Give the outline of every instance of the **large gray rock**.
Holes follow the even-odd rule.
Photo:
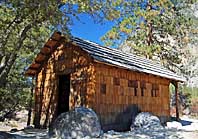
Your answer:
[[[64,113],[61,114],[53,123],[50,127],[49,130],[49,136],[52,137],[56,137],[62,139],[64,139],[75,138],[75,139],[79,138],[79,139],[87,136],[88,137],[99,137],[101,133],[101,126],[99,122],[98,118],[95,112],[89,108],[79,107],[71,111]]]
[[[17,138],[13,135],[6,132],[0,131],[0,139],[15,139]]]
[[[131,127],[131,131],[133,128],[140,129],[160,129],[164,127],[162,126],[158,117],[153,115],[148,112],[142,112],[140,113],[136,116],[136,117],[134,122]]]

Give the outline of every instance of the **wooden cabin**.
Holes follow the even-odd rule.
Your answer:
[[[147,59],[139,57],[129,53],[124,53],[116,49],[101,46],[95,43],[74,37],[68,40],[58,32],[55,32],[48,40],[42,48],[26,72],[26,75],[34,77],[36,83],[35,88],[34,127],[46,127],[60,114],[80,106],[92,108],[97,114],[104,130],[114,129],[115,130],[125,130],[129,128],[131,121],[131,109],[135,104],[141,111],[150,112],[158,116],[163,120],[169,119],[170,115],[170,100],[169,87],[170,83],[178,84],[176,82],[184,81],[183,78],[168,70],[159,64]]]

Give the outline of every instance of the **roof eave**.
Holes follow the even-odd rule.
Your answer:
[[[65,37],[61,36],[61,33],[59,32],[54,32],[44,45],[41,49],[40,51],[35,58],[34,61],[33,61],[25,72],[25,76],[29,76],[32,77],[37,75],[37,74],[41,69],[44,63],[48,58],[52,52],[56,49],[56,46],[60,45],[60,41],[61,39],[65,39]],[[37,67],[34,66],[37,65]],[[31,69],[34,68],[34,70]]]
[[[181,82],[182,83],[187,81],[183,78],[181,78],[177,77],[179,78],[174,78],[170,77],[162,76],[156,74],[148,73],[150,72],[145,72],[133,69],[128,68],[121,66],[116,65],[109,63],[101,61],[98,60],[93,58],[94,59],[94,63],[95,62],[103,64],[110,66],[116,67],[124,69],[133,71],[143,73],[150,74],[156,76],[157,76],[168,79],[174,82]]]

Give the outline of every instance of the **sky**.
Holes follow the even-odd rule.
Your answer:
[[[109,30],[110,30],[113,24],[112,22],[106,22],[102,24],[98,23],[94,23],[94,20],[89,16],[85,14],[82,14],[79,16],[80,20],[79,22],[77,19],[74,19],[73,24],[71,27],[71,32],[73,36],[81,38],[87,40],[92,41],[101,45],[103,45],[103,42],[99,39]]]

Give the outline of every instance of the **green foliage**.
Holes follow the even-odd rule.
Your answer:
[[[69,27],[72,23],[72,18],[78,18],[78,14],[83,13],[87,13],[94,17],[95,21],[99,22],[103,19],[111,20],[117,15],[111,13],[115,11],[115,8],[109,8],[112,6],[110,1],[103,2],[97,1],[91,1],[87,0],[83,1],[75,0],[59,0],[61,1],[53,0],[48,1],[44,0],[8,0],[6,1],[1,1],[0,4],[0,71],[0,112],[1,110],[0,116],[6,115],[5,114],[10,111],[13,111],[20,106],[25,106],[26,108],[30,96],[31,80],[30,78],[24,77],[24,72],[28,65],[32,62],[35,55],[40,49],[45,41],[50,35],[54,30],[58,30],[66,35],[70,35],[70,31]],[[113,4],[115,7],[116,3]]]
[[[172,70],[176,71],[181,68],[178,64],[182,62],[181,55],[185,55],[184,48],[187,44],[186,40],[188,32],[191,32],[194,21],[191,17],[186,15],[182,10],[189,8],[194,1],[187,1],[155,0],[144,1],[144,0],[138,1],[122,1],[121,8],[116,10],[120,10],[120,17],[118,21],[115,26],[100,39],[108,46],[117,45],[115,46],[125,47],[129,46],[132,48],[132,52],[146,57],[150,59],[155,59],[160,60],[163,65]]]
[[[190,107],[192,102],[191,100],[192,98],[192,94],[190,92],[186,92],[184,88],[184,86],[180,85],[179,84],[178,93],[179,91],[178,96],[178,98],[180,110],[183,110]],[[171,95],[170,100],[170,105],[171,107],[175,107],[176,103],[175,98],[175,86],[172,84],[171,83],[169,87],[170,93],[170,97]]]
[[[198,88],[196,87],[189,87],[186,85],[179,85],[179,103],[181,108],[184,109],[187,107],[194,105],[195,105],[197,104],[193,104],[198,100]],[[171,84],[169,87],[171,95],[171,106],[173,106],[174,108],[175,104],[175,89],[174,85]]]
[[[25,77],[24,76],[24,71],[28,64],[32,61],[35,54],[42,45],[46,38],[50,33],[50,28],[49,20],[45,20],[43,17],[46,11],[41,13],[41,8],[36,8],[35,5],[31,5],[29,1],[9,1],[6,3],[1,3],[0,8],[0,34],[1,38],[0,43],[0,93],[1,100],[0,103],[0,109],[2,117],[8,113],[13,111],[21,106],[26,107],[28,102],[30,91],[31,84],[31,80]]]
[[[184,93],[188,93],[192,95],[190,96],[194,99],[198,99],[198,88],[196,87],[189,87],[185,86],[184,89]]]

